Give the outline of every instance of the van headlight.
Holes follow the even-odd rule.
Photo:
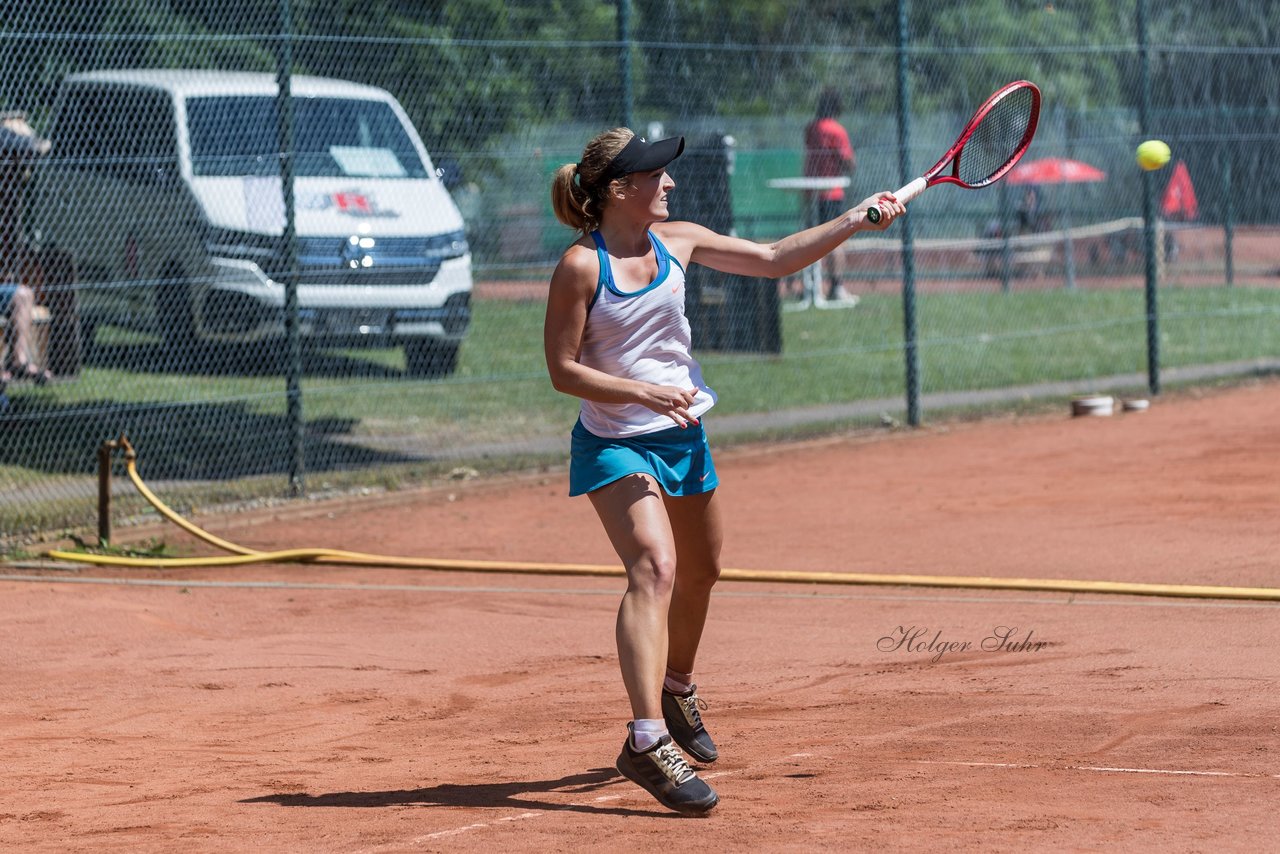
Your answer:
[[[465,231],[460,230],[451,233],[430,237],[425,240],[424,254],[429,257],[444,260],[461,257],[469,253],[469,246],[466,238]]]

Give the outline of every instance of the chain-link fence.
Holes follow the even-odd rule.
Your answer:
[[[834,265],[775,284],[700,273],[690,279],[690,305],[707,377],[722,399],[711,419],[716,438],[815,423],[872,423],[907,412],[907,391],[963,404],[965,391],[1026,396],[1055,381],[1081,391],[1154,381],[1156,367],[1242,370],[1280,356],[1280,202],[1271,190],[1280,128],[1280,4],[1248,2],[832,2],[621,0],[405,2],[390,0],[27,0],[5,4],[0,31],[0,242],[8,385],[0,404],[0,542],[93,519],[97,447],[124,431],[140,450],[143,474],[183,505],[403,484],[455,470],[563,460],[577,402],[554,392],[545,376],[540,336],[549,271],[572,236],[550,213],[549,176],[599,130],[624,123],[649,136],[684,134],[690,150],[672,166],[678,214],[764,242],[802,226],[812,197],[796,188],[819,92],[835,91],[857,158],[845,204],[904,183],[935,161],[979,102],[1007,80],[1033,79],[1045,93],[1041,127],[1022,170],[989,191],[934,190],[913,204],[907,228],[850,240]],[[1159,172],[1141,173],[1132,151],[1147,136],[1167,140],[1174,160]],[[831,274],[847,295],[828,299]]]

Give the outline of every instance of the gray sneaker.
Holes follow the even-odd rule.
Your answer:
[[[678,745],[691,756],[702,763],[714,763],[718,758],[718,751],[713,741],[707,732],[700,716],[700,709],[706,709],[706,703],[697,696],[697,685],[692,685],[687,693],[677,694],[663,689],[661,701],[664,718],[670,733]]]
[[[627,739],[617,761],[617,768],[623,776],[645,789],[665,807],[684,814],[703,815],[718,804],[718,794],[692,770],[668,734],[646,751],[636,751],[632,745],[629,723]]]

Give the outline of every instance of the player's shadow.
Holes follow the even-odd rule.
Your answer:
[[[602,815],[664,817],[680,817],[676,814],[658,809],[633,809],[585,803],[573,803],[544,800],[527,796],[553,792],[571,795],[580,795],[596,791],[622,779],[614,768],[598,768],[553,780],[500,782],[473,784],[443,784],[419,789],[357,792],[334,792],[314,795],[306,793],[279,793],[244,799],[239,803],[271,803],[291,807],[382,807],[410,805],[497,808],[528,810],[571,811]]]

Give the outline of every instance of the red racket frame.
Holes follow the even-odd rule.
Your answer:
[[[927,188],[938,184],[949,183],[968,189],[976,189],[988,186],[1007,174],[1021,158],[1030,146],[1037,128],[1041,104],[1041,92],[1033,82],[1020,80],[1005,85],[992,94],[974,113],[955,142],[933,167],[922,176],[898,190],[895,195],[898,201],[905,204],[913,199]],[[977,183],[969,183],[959,178],[959,169],[965,147],[982,121],[1002,100],[1015,92],[1024,89],[1030,90],[1032,97],[1031,113],[1024,134],[1009,158],[987,178]],[[867,210],[867,218],[873,223],[878,223],[882,214],[878,207],[874,206]],[[952,164],[951,175],[941,175],[948,163]]]

